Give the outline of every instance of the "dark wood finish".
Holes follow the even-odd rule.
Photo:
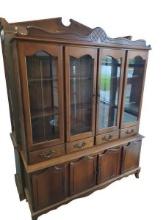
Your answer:
[[[32,184],[34,196],[34,210],[38,210],[64,199],[67,197],[68,173],[67,169],[67,165],[62,165],[60,166],[56,166],[46,169],[32,175]]]
[[[94,186],[96,183],[96,164],[97,160],[96,156],[86,156],[88,157],[84,157],[70,163],[70,193],[71,195],[76,194]]]
[[[89,194],[94,191],[102,188],[123,177],[133,174],[138,178],[140,170],[139,162],[141,146],[143,136],[138,135],[145,77],[148,55],[148,50],[152,48],[143,40],[132,41],[130,36],[114,38],[108,37],[104,30],[99,27],[93,29],[71,19],[69,27],[63,25],[61,18],[57,18],[13,23],[9,23],[4,19],[0,17],[0,25],[2,48],[11,120],[12,129],[11,136],[15,152],[16,166],[15,180],[20,200],[26,199],[29,204],[33,220],[36,220],[38,216],[72,200]],[[101,114],[99,106],[104,106]],[[101,71],[104,76],[101,80]]]
[[[35,21],[31,21],[12,23],[8,23],[4,18],[0,18],[0,28],[4,28],[6,32],[10,32],[14,35],[15,39],[19,39],[40,40],[38,41],[45,40],[48,42],[54,41],[65,42],[67,41],[73,44],[77,43],[78,44],[103,46],[131,48],[143,49],[147,49],[147,50],[151,49],[151,46],[146,44],[145,40],[139,40],[133,41],[127,37],[123,37],[113,38],[108,37],[103,29],[99,27],[92,29],[72,19],[70,19],[71,24],[67,27],[62,24],[61,18],[46,19]]]
[[[59,145],[57,145],[54,147],[49,148],[35,151],[31,152],[29,152],[29,161],[31,164],[44,161],[49,160],[49,159],[61,156],[65,154],[65,145],[63,144]]]
[[[98,185],[96,185],[93,187],[82,192],[71,196],[66,198],[65,200],[64,198],[64,200],[52,205],[38,211],[34,212],[32,210],[32,219],[34,216],[34,220],[35,219],[39,216],[45,213],[46,213],[51,210],[55,209],[64,204],[66,204],[73,200],[74,199],[83,197],[87,196],[97,190],[98,190],[102,189],[106,187],[112,183],[123,178],[133,174],[135,174],[140,171],[140,168],[138,168],[120,175],[105,182]]]
[[[138,136],[132,136],[128,138],[117,140],[100,145],[95,145],[94,147],[85,149],[81,151],[73,152],[69,154],[64,155],[60,157],[54,158],[49,160],[34,164],[31,165],[27,164],[27,163],[22,152],[20,152],[22,159],[25,168],[27,173],[31,173],[56,165],[61,164],[75,160],[81,157],[83,157],[94,154],[97,154],[106,150],[112,147],[112,148],[117,147],[121,145],[125,145],[129,143],[130,142],[140,140],[144,137],[140,135],[136,135]]]
[[[98,163],[98,184],[99,184],[108,180],[112,178],[114,178],[120,174],[121,152],[121,147],[117,147],[119,148],[111,148],[105,151],[101,154],[99,154]]]
[[[23,201],[26,197],[25,196],[24,189],[22,187],[22,183],[19,175],[17,174],[15,174],[15,181],[18,193],[20,201]]]
[[[94,138],[92,137],[84,139],[80,140],[82,141],[77,141],[71,142],[66,144],[66,149],[68,154],[69,153],[82,150],[83,149],[90,148],[88,147],[93,147],[94,145]]]
[[[124,147],[123,152],[123,156],[122,173],[123,173],[127,172],[133,169],[138,168],[139,164],[139,162],[141,146],[142,143],[141,140],[137,141],[130,142],[126,145]],[[136,177],[140,176],[138,174],[140,173],[137,173],[136,176]]]

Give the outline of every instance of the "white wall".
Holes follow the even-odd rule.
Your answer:
[[[117,182],[102,190],[95,192],[91,196],[76,200],[58,209],[40,217],[39,219],[48,220],[59,219],[63,220],[70,219],[75,220],[94,219],[98,220],[102,219],[131,220],[149,219],[153,220],[160,219],[166,219],[165,203],[166,201],[166,174],[165,170],[166,146],[165,139],[166,109],[166,71],[165,67],[166,59],[166,45],[165,41],[166,37],[166,27],[165,23],[166,19],[164,0],[152,1],[141,0],[137,1],[131,0],[122,1],[118,0],[92,1],[84,1],[74,0],[66,1],[62,0],[32,1],[6,0],[0,3],[0,16],[5,18],[10,22],[48,18],[61,16],[59,17],[63,17],[66,25],[69,17],[91,27],[100,26],[112,37],[131,35],[136,39],[142,38],[147,40],[147,43],[152,45],[152,51],[150,51],[147,73],[143,106],[142,112],[140,132],[146,136],[143,142],[141,161],[142,170],[138,181],[133,175]],[[0,219],[4,219],[25,220],[30,220],[30,215],[28,206],[25,201],[20,203],[18,198],[13,175],[15,172],[13,150],[9,135],[10,131],[10,125],[8,105],[2,55],[0,53],[0,155]]]

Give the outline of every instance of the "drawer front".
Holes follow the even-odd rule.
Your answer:
[[[134,126],[124,129],[123,128],[120,132],[120,138],[122,138],[129,137],[138,133],[138,126]]]
[[[129,143],[123,147],[123,152],[122,169],[122,173],[124,173],[131,170],[136,168],[139,167],[139,163],[140,153],[142,141],[140,140],[138,141],[134,141]]]
[[[72,143],[67,143],[66,147],[67,151],[67,153],[68,153],[81,150],[86,148],[93,147],[94,143],[94,138],[92,137],[89,138],[77,141],[71,142]]]
[[[62,145],[58,145],[55,147],[44,149],[32,152],[29,153],[29,160],[31,164],[34,163],[40,162],[50,159],[60,156],[65,154],[65,146],[63,143]]]
[[[104,134],[98,135],[96,137],[96,144],[100,144],[109,142],[110,141],[115,140],[119,138],[119,131],[112,131],[112,132]]]

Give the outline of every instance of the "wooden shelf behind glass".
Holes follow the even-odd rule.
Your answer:
[[[40,110],[42,109],[38,110],[38,109],[36,110],[32,110],[31,115],[32,119],[43,117],[54,115],[58,115],[59,114],[58,109],[59,108],[56,107],[52,108],[47,108]]]

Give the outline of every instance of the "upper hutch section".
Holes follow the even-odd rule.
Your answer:
[[[12,137],[19,146],[24,147],[23,151],[27,159],[28,163],[33,163],[59,156],[65,153],[69,153],[138,134],[145,76],[148,54],[148,50],[151,49],[144,40],[140,40],[132,41],[130,36],[115,38],[108,37],[104,30],[99,27],[93,29],[70,19],[70,26],[63,25],[61,18],[48,19],[13,23],[9,23],[1,17],[0,22],[0,30],[4,60],[11,119],[12,125]],[[45,149],[44,153],[39,150]]]
[[[11,38],[31,40],[46,41],[66,42],[70,43],[92,45],[99,46],[122,47],[126,48],[145,49],[150,49],[150,45],[146,45],[146,43],[144,40],[140,40],[132,41],[130,36],[123,37],[113,38],[108,37],[104,30],[99,27],[93,29],[82,24],[70,18],[70,26],[65,26],[62,22],[62,18],[58,17],[60,18],[47,19],[31,21],[12,23],[8,23],[4,18],[0,18],[0,24],[1,36],[3,37],[4,34],[9,36]]]

